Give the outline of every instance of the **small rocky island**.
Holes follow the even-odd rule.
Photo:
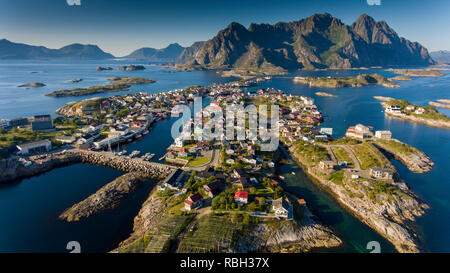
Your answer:
[[[96,71],[112,70],[113,70],[113,68],[108,66],[109,67],[104,67],[98,66],[100,67],[96,67]]]
[[[123,66],[119,67],[119,70],[128,71],[143,70],[146,68],[142,65],[130,65],[126,66]]]
[[[438,100],[436,101],[438,102],[431,101],[430,100],[429,105],[439,108],[441,108],[450,109],[450,100],[446,99],[440,99]]]
[[[445,75],[439,71],[435,69],[430,68],[424,69],[395,69],[389,68],[391,69],[386,69],[386,71],[391,71],[395,73],[396,74],[400,74],[405,76],[422,77],[441,77]]]
[[[17,86],[19,87],[42,87],[46,86],[45,84],[38,82],[34,82],[32,83],[28,83]]]
[[[327,97],[331,97],[335,98],[339,96],[330,93],[324,92],[316,92],[315,94],[318,96]]]
[[[102,93],[112,92],[125,91],[129,90],[130,86],[136,84],[147,84],[156,82],[155,80],[142,78],[132,77],[113,77],[108,79],[111,83],[107,85],[98,86],[94,86],[87,88],[66,89],[55,91],[46,95],[46,96],[57,97],[80,96]]]
[[[296,83],[299,83],[308,85],[311,87],[337,88],[350,87],[361,87],[371,85],[380,85],[391,88],[397,88],[401,86],[392,82],[381,75],[377,74],[369,74],[371,75],[364,74],[359,75],[351,77],[333,77],[329,76],[325,77],[296,77],[292,80]]]

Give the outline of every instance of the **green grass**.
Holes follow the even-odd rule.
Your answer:
[[[197,157],[191,160],[190,160],[186,166],[187,167],[193,167],[200,166],[206,164],[211,161],[211,157]]]
[[[368,143],[362,143],[364,144],[354,145],[349,148],[353,149],[355,155],[358,159],[360,161],[361,167],[364,171],[365,170],[372,168],[379,167],[381,168],[386,166],[386,165],[390,166],[389,162],[372,144]]]
[[[314,165],[320,162],[321,161],[325,161],[329,160],[329,158],[328,153],[326,149],[320,146],[309,143],[299,140],[294,143],[295,151],[297,153],[303,158],[307,161],[308,164]],[[304,145],[307,144],[307,146]]]
[[[417,149],[409,145],[398,141],[392,140],[379,140],[376,142],[378,142],[388,147],[394,151],[398,153],[408,155],[417,152]]]
[[[328,179],[333,182],[337,184],[342,184],[343,181],[345,177],[344,174],[343,170],[338,170],[340,171],[335,172],[330,175]]]
[[[332,147],[333,151],[338,161],[343,161],[347,162],[348,166],[352,167],[354,165],[352,160],[350,156],[347,151],[343,148],[339,147]]]

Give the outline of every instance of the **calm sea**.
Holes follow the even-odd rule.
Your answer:
[[[61,223],[56,217],[66,208],[82,200],[122,173],[111,169],[80,164],[54,170],[50,172],[0,187],[0,219],[4,219],[0,227],[0,252],[64,252],[68,241],[79,241],[84,252],[104,252],[112,249],[131,232],[133,219],[154,183],[150,181],[129,197],[114,211],[108,211],[77,223]],[[288,93],[314,97],[319,108],[327,116],[323,127],[334,127],[334,136],[341,137],[347,127],[359,123],[373,126],[377,130],[391,130],[395,138],[415,146],[429,155],[436,165],[430,172],[423,174],[414,174],[394,160],[394,164],[402,177],[410,186],[431,208],[426,214],[417,220],[417,228],[427,251],[435,252],[450,252],[450,180],[446,177],[450,166],[450,130],[435,128],[388,118],[384,116],[381,105],[372,97],[377,95],[406,99],[415,104],[425,105],[431,100],[450,98],[450,73],[444,71],[445,76],[440,78],[417,78],[408,82],[400,82],[402,88],[392,89],[376,86],[356,88],[327,89],[326,92],[337,94],[339,98],[317,97],[314,93],[321,90],[294,83],[289,79],[272,79],[260,85],[281,89]],[[196,84],[208,85],[214,82],[225,82],[233,79],[219,77],[212,71],[165,73],[169,69],[140,62],[112,61],[0,61],[0,119],[51,113],[68,102],[91,97],[140,92],[157,93]],[[365,252],[367,242],[375,240],[381,243],[383,252],[393,252],[393,247],[377,234],[340,208],[329,196],[316,188],[296,165],[288,164],[282,168],[292,189],[305,198],[316,214],[345,241],[344,247],[331,251],[350,252]],[[157,80],[154,84],[132,86],[130,91],[80,97],[52,98],[43,95],[56,90],[105,84],[111,76],[126,76],[145,77]],[[170,129],[175,117],[155,125],[150,134],[140,140],[125,147],[129,151],[136,149],[146,152],[156,153],[155,160],[163,155],[167,146],[171,144]],[[331,76],[356,75],[360,73],[379,73],[385,76],[394,76],[391,72],[381,70],[357,71],[338,71],[299,72],[298,75]],[[146,71],[118,71],[118,67],[123,64],[146,64]],[[42,82],[47,86],[39,88],[18,88],[17,85],[29,82]],[[95,71],[95,66],[112,66],[114,71]],[[83,82],[71,83],[66,81],[81,77]],[[439,109],[449,116],[450,110]]]

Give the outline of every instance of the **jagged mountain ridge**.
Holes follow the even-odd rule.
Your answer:
[[[326,12],[325,14],[317,14],[301,20],[287,23],[281,22],[273,25],[267,24],[251,24],[248,29],[238,23],[233,22],[211,39],[207,41],[197,53],[195,57],[186,63],[187,67],[206,69],[219,69],[230,68],[273,73],[294,69],[337,68],[344,68],[378,66],[401,66],[428,65],[433,63],[426,48],[419,44],[398,36],[396,32],[383,21],[378,22],[366,14],[361,15],[356,22],[350,25],[346,25]]]

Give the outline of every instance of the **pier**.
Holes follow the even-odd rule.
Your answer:
[[[176,167],[154,162],[150,162],[146,160],[139,158],[130,158],[127,156],[122,156],[116,155],[110,152],[97,152],[91,151],[71,150],[66,152],[67,154],[76,156],[80,162],[85,163],[113,168],[121,171],[128,172],[138,172],[152,178],[161,179],[166,177],[170,175]]]

